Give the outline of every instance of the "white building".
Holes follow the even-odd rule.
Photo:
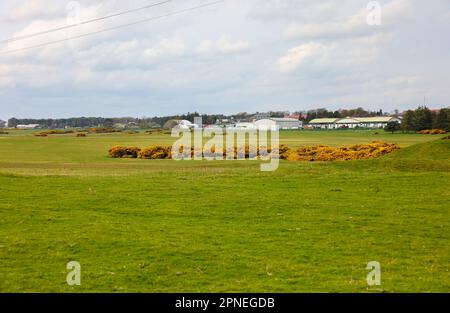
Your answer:
[[[302,127],[302,123],[300,120],[291,118],[269,118],[267,119],[262,119],[255,122],[254,123],[255,127],[260,128],[258,127],[270,128],[274,126],[276,126],[281,130],[297,130],[301,128]]]
[[[187,120],[178,120],[176,121],[177,125],[173,128],[178,129],[189,129],[198,128],[199,126]]]
[[[17,125],[16,128],[19,129],[35,129],[39,127],[41,125],[37,124],[28,124],[24,125]]]
[[[335,123],[337,127],[335,128],[347,128],[352,129],[356,128],[360,125],[360,121],[356,119],[347,117],[347,118],[338,119]]]
[[[382,116],[378,117],[368,117],[362,118],[358,117],[352,118],[348,117],[344,118],[320,118],[309,121],[309,126],[314,128],[327,129],[336,129],[347,128],[351,129],[358,128],[382,128],[386,127],[389,122],[396,122],[401,123],[401,120],[399,118],[386,116]]]
[[[312,128],[329,129],[333,129],[337,128],[336,122],[340,119],[337,118],[317,118],[319,119],[314,119],[309,122],[309,126],[314,127]]]
[[[361,118],[357,118],[360,122],[361,127],[368,128],[382,128],[386,127],[389,122],[396,122],[401,123],[401,119],[400,119],[396,117],[392,117],[386,116],[388,117],[377,117]]]

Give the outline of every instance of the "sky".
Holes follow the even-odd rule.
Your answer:
[[[74,1],[52,0],[1,0],[0,8],[0,119],[17,118],[58,118],[79,116],[132,117],[171,115],[190,112],[234,114],[239,112],[298,111],[325,107],[332,110],[362,106],[367,109],[389,111],[413,108],[424,103],[432,109],[450,106],[450,0],[385,0],[376,2],[356,0],[230,0],[177,15],[174,12],[209,3],[215,0],[176,0],[146,9],[85,24],[79,23],[159,2],[164,0],[86,0]],[[26,48],[119,26],[168,14],[164,18],[31,49]],[[13,41],[6,40],[70,25],[74,27]]]

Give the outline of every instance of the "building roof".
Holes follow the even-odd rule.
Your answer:
[[[348,117],[346,118],[339,119],[335,122],[338,124],[349,124],[353,123],[354,124],[358,124],[362,122],[358,119],[356,118],[352,118]]]
[[[277,122],[299,122],[299,120],[298,119],[290,118],[269,118],[269,119],[274,121]]]
[[[331,124],[336,122],[340,119],[336,118],[316,118],[318,119],[314,119],[309,122],[311,124]]]
[[[390,116],[380,116],[378,117],[369,117],[363,118],[357,117],[353,118],[349,117],[345,118],[322,118],[314,119],[309,122],[309,124],[323,124],[344,123],[342,124],[349,123],[385,123],[389,122],[393,120],[399,120],[398,118]]]
[[[355,118],[361,122],[366,123],[385,123],[390,121],[394,119],[398,119],[399,118],[388,116],[381,116],[379,117],[358,118]]]

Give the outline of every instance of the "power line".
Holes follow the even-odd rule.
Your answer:
[[[145,19],[130,23],[108,28],[101,30],[88,33],[66,38],[60,40],[52,41],[32,46],[22,48],[18,49],[4,51],[0,51],[0,55],[14,53],[42,47],[67,41],[81,38],[97,34],[122,28],[131,26],[142,23],[149,22],[157,20],[176,15],[178,15],[196,10],[202,8],[215,5],[223,2],[226,0],[218,0],[220,1],[215,1],[189,8],[176,11],[166,14]]]
[[[64,26],[52,29],[47,30],[26,35],[16,37],[3,40],[0,41],[0,44],[11,42],[15,42],[21,40],[38,36],[67,29],[73,28],[78,26],[96,22],[110,18],[139,11],[166,4],[173,0],[167,0],[161,2],[155,3],[141,7],[124,11],[109,15],[89,20],[83,21],[79,23]]]

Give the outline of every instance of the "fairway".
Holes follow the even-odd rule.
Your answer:
[[[449,260],[450,194],[450,140],[442,140],[443,135],[393,134],[382,131],[291,131],[281,132],[280,141],[292,147],[318,144],[340,146],[381,141],[398,144],[402,149],[379,159],[339,162],[281,162],[276,172],[261,172],[257,161],[194,161],[114,159],[108,157],[108,149],[116,144],[144,147],[159,144],[170,144],[175,140],[167,134],[99,134],[77,139],[74,134],[34,137],[31,131],[12,131],[7,135],[0,135],[0,292],[450,292]],[[82,286],[69,287],[66,282],[66,263],[74,260],[81,264]],[[371,261],[379,261],[382,268],[382,286],[368,288],[366,264]]]

